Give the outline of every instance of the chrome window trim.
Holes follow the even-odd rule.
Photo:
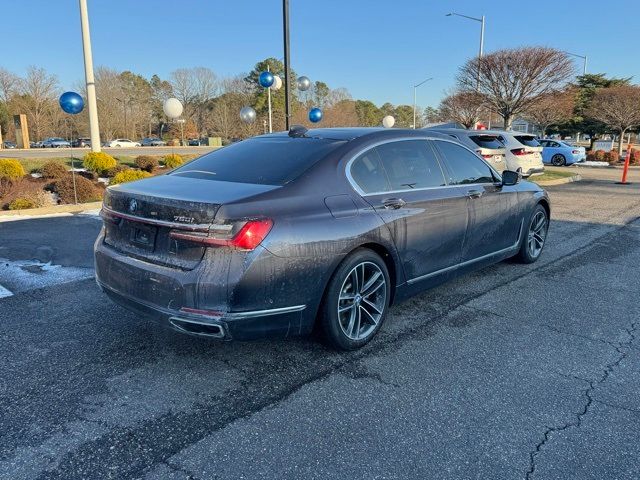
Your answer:
[[[345,175],[352,188],[362,197],[386,194],[390,194],[447,188],[483,185],[495,185],[495,182],[467,184],[448,184],[445,172],[442,171],[446,185],[430,187],[411,188],[398,190],[382,191],[365,193],[360,187],[351,175],[351,167],[354,161],[363,154],[377,147],[385,144],[408,140],[431,141],[436,140],[449,142],[462,147],[471,153],[482,162],[495,174],[497,179],[501,180],[501,176],[497,171],[475,152],[462,144],[458,141],[451,140],[447,138],[433,137],[429,136],[423,137],[404,136],[379,141],[368,145],[356,151],[347,162],[345,166]],[[436,156],[441,170],[443,169],[441,154],[437,150],[433,152]],[[426,147],[434,149],[434,147],[427,144]]]

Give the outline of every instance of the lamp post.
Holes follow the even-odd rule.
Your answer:
[[[414,99],[413,106],[413,129],[416,129],[416,121],[417,99],[417,88],[427,82],[433,79],[433,77],[430,77],[417,84],[413,86]]]
[[[87,95],[87,100],[89,116],[91,147],[92,152],[101,152],[100,141],[100,136],[98,118],[94,76],[92,54],[87,6],[87,0],[79,0],[83,49]]]
[[[480,61],[481,57],[482,59],[484,48],[484,41],[485,21],[485,17],[484,15],[479,18],[451,12],[445,15],[448,16],[457,16],[471,20],[476,21],[481,23],[479,53],[478,57]],[[478,62],[478,87],[479,89],[480,73],[480,62]]]
[[[583,75],[586,75],[587,71],[587,67],[588,57],[585,55],[581,55],[565,51],[563,52],[567,54],[569,54],[568,55],[583,59]]]
[[[284,54],[285,96],[285,127],[288,131],[290,127],[290,70],[289,66],[290,62],[290,54],[289,25],[289,0],[283,0],[283,32]]]

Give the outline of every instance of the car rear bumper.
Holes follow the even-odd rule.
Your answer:
[[[100,288],[116,303],[136,313],[156,321],[161,325],[185,333],[228,340],[250,340],[268,337],[285,337],[301,333],[300,326],[307,309],[307,301],[293,295],[285,297],[268,289],[283,283],[277,279],[262,289],[257,286],[256,277],[250,275],[251,268],[233,274],[227,273],[230,259],[224,255],[205,257],[201,265],[191,271],[155,264],[138,259],[116,250],[105,244],[101,233],[94,247],[96,280]],[[267,263],[271,260],[271,255],[263,254]],[[245,292],[255,292],[253,297]],[[236,263],[244,261],[235,258]],[[260,267],[260,260],[255,265]]]
[[[307,305],[301,305],[265,310],[238,312],[222,312],[218,315],[202,314],[169,309],[160,307],[130,296],[105,285],[96,279],[97,284],[111,300],[128,310],[155,321],[161,326],[169,328],[185,334],[208,337],[223,340],[253,340],[266,337],[281,336],[284,332],[289,333],[289,325],[297,325]]]

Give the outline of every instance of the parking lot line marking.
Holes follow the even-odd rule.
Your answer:
[[[0,298],[8,297],[13,295],[13,293],[7,289],[0,285]]]

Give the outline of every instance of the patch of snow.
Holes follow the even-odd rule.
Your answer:
[[[37,172],[33,173],[31,173],[30,176],[34,178],[42,178],[42,174]]]
[[[575,165],[582,166],[587,166],[604,167],[608,167],[609,163],[608,162],[596,161],[586,161]]]
[[[85,168],[73,168],[68,171],[81,172],[85,172],[88,170]]]
[[[93,277],[94,272],[92,268],[80,267],[68,267],[59,265],[55,265],[50,262],[45,263],[34,260],[27,260],[13,261],[5,259],[0,259],[0,283],[10,287],[12,291],[6,290],[14,293],[65,283]]]
[[[99,177],[97,181],[101,183],[104,183],[105,185],[109,185],[110,181],[110,179],[105,177]]]
[[[5,298],[13,295],[13,293],[9,290],[0,285],[0,298]]]

